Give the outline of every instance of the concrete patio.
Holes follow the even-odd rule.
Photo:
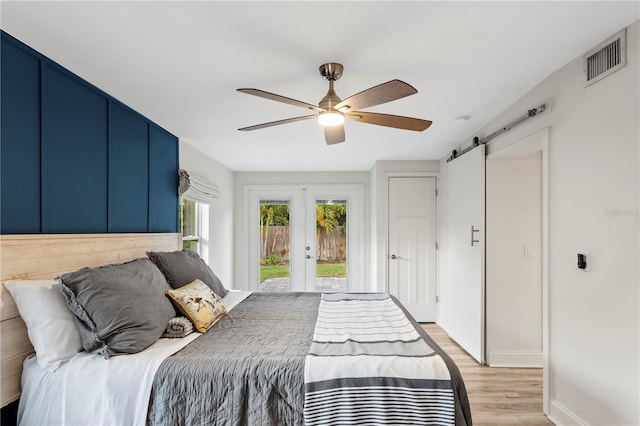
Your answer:
[[[316,279],[315,292],[347,292],[347,281],[346,277],[317,277]],[[290,291],[290,277],[279,277],[277,278],[268,278],[260,284],[260,291],[267,292],[273,292]]]

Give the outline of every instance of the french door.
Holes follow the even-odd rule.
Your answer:
[[[248,268],[249,288],[259,291],[300,291],[331,292],[364,291],[364,217],[362,185],[312,185],[300,186],[280,185],[272,186],[252,185],[247,190],[249,245]]]

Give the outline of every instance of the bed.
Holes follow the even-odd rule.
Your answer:
[[[154,356],[155,370],[144,379],[149,382],[148,395],[143,393],[137,406],[137,423],[161,425],[178,424],[303,424],[314,419],[304,404],[310,405],[309,365],[311,361],[333,360],[334,353],[311,359],[310,349],[321,350],[320,346],[335,350],[334,343],[318,346],[318,313],[323,303],[329,305],[335,301],[314,293],[248,293],[205,334],[194,333],[183,346],[174,344],[175,339],[162,339],[139,354],[112,357],[106,363],[99,357],[83,353],[69,365],[82,366],[111,364],[121,366],[121,376],[128,376],[125,364],[152,365],[144,357],[155,351],[163,352],[159,358]],[[2,280],[21,278],[48,278],[82,267],[122,262],[143,256],[148,251],[170,251],[179,248],[179,237],[174,234],[150,237],[149,234],[119,236],[87,236],[83,242],[98,247],[102,245],[94,241],[110,240],[107,248],[97,248],[88,260],[86,252],[78,253],[78,237],[58,236],[43,245],[52,247],[50,263],[64,266],[49,267],[44,272],[10,269],[10,276],[2,272]],[[14,378],[22,376],[16,358],[21,361],[31,352],[25,330],[10,299],[3,287],[3,314],[2,341],[22,342],[8,358],[2,353],[3,378],[2,395],[3,404],[19,396],[20,389]],[[396,306],[410,323],[405,330],[419,336],[411,341],[429,348],[429,357],[441,359],[449,378],[452,401],[451,423],[459,425],[471,424],[470,410],[463,381],[455,364],[432,340],[395,299],[385,296],[385,302]],[[64,376],[67,384],[75,369],[60,367],[53,373],[42,373],[32,357],[25,361],[24,383],[44,383],[43,376]],[[13,258],[20,257],[18,246],[43,247],[42,240],[35,237],[2,237],[2,258],[4,267],[8,245],[11,244]],[[46,399],[45,386],[31,386],[23,391],[23,401]],[[111,373],[105,373],[103,377],[113,381],[116,388],[131,387]],[[360,296],[351,296],[339,303],[383,303],[376,301],[362,301]],[[447,424],[437,419],[428,421],[411,423]],[[40,250],[37,259],[47,255]],[[325,373],[321,367],[310,370]],[[102,407],[109,413],[116,408]],[[26,260],[21,265],[37,264]],[[231,291],[228,296],[234,297],[238,294]],[[344,409],[350,412],[358,407]]]

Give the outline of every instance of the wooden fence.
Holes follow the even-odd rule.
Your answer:
[[[289,261],[290,239],[289,226],[269,226],[261,237],[260,244],[261,261],[269,263],[286,263]],[[336,227],[328,236],[323,229],[316,231],[320,235],[317,235],[318,245],[316,252],[316,260],[323,262],[342,262],[346,261],[347,246],[346,241],[346,235],[343,234],[342,227]]]

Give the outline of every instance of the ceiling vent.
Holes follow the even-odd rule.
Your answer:
[[[584,80],[586,87],[599,81],[620,69],[626,66],[626,29],[624,29],[585,54],[583,58]]]

